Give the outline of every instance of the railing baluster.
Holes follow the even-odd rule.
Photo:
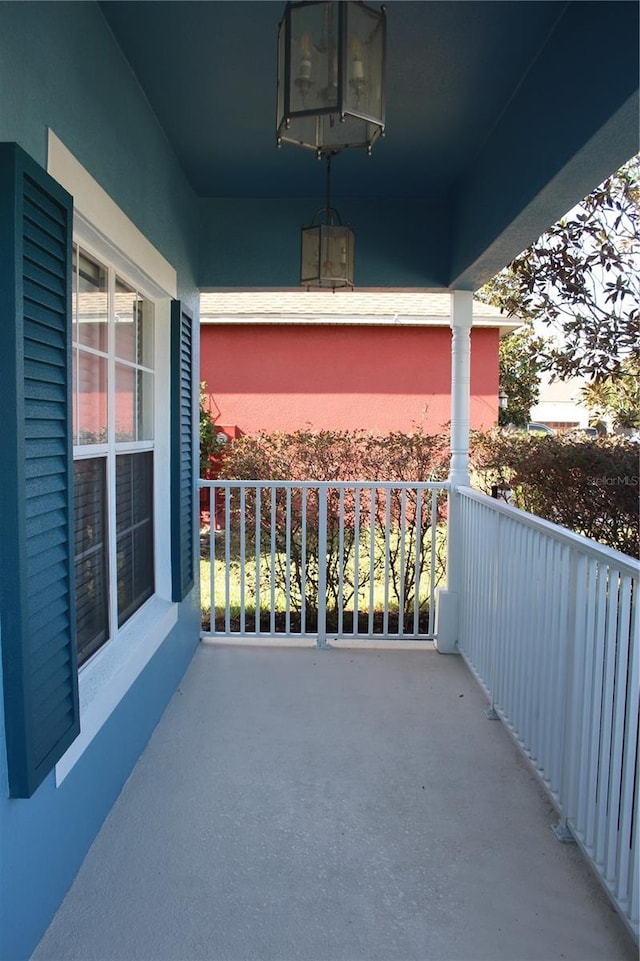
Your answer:
[[[239,509],[240,513],[239,522],[239,549],[240,571],[240,632],[242,635],[246,634],[246,596],[245,592],[246,574],[246,518],[245,514],[246,510],[246,486],[244,483],[240,488],[240,500]]]
[[[260,634],[260,616],[261,594],[260,588],[261,574],[261,488],[256,485],[255,492],[256,499],[255,508],[255,612],[254,619],[256,635]]]
[[[373,636],[374,616],[375,567],[375,556],[377,547],[376,542],[376,533],[375,520],[377,505],[377,488],[370,488],[370,513],[369,536],[369,551],[370,555],[369,566],[369,574],[370,578],[369,589],[368,632],[369,636]]]
[[[620,828],[620,859],[618,869],[618,898],[629,904],[631,910],[636,910],[635,922],[638,923],[637,893],[634,897],[634,877],[636,885],[638,872],[637,847],[638,825],[636,821],[638,813],[634,808],[637,803],[637,787],[636,783],[637,767],[635,760],[638,756],[638,727],[632,723],[626,725],[624,735],[623,755],[624,759],[621,783],[621,801],[619,818]],[[640,609],[637,592],[632,606],[628,637],[625,641],[629,648],[629,655],[627,673],[628,680],[626,713],[628,718],[638,717],[640,693],[640,656],[637,640],[640,635]],[[631,849],[634,836],[635,848],[635,857]]]
[[[429,614],[428,633],[433,635],[435,631],[435,602],[436,580],[437,548],[438,495],[439,491],[434,488],[431,493],[430,538],[430,567],[429,590]],[[418,624],[419,622],[419,583],[416,584],[416,593],[418,601]],[[420,551],[422,550],[421,543],[421,524],[418,524],[417,535],[420,540]]]
[[[359,633],[359,601],[360,579],[359,560],[360,562],[360,517],[361,487],[357,484],[355,488],[354,513],[354,584],[353,607],[353,623],[352,632],[354,639]]]
[[[286,559],[285,582],[285,631],[287,635],[290,634],[291,628],[291,534],[292,518],[291,514],[292,510],[292,492],[290,487],[286,488]]]
[[[605,661],[603,691],[603,715],[600,736],[600,757],[598,787],[598,812],[594,858],[603,868],[606,864],[607,846],[607,828],[609,805],[608,746],[612,741],[615,683],[616,630],[617,620],[617,604],[613,603],[613,598],[617,597],[617,584],[619,577],[618,570],[608,567],[608,614],[605,630]]]
[[[389,594],[390,552],[391,548],[390,541],[391,515],[391,491],[390,487],[385,487],[385,533],[384,540],[384,596],[383,619],[383,636],[387,637],[389,630]]]
[[[339,493],[339,529],[338,560],[339,567],[338,572],[338,590],[337,631],[339,636],[342,636],[343,632],[344,586],[344,567],[345,563],[344,552],[345,547],[344,543],[345,537],[345,492],[344,488],[340,488]]]
[[[322,648],[326,647],[326,599],[327,573],[326,569],[327,559],[327,486],[322,483],[318,487],[319,506],[318,511],[318,594],[317,615],[318,619],[317,628],[317,647]]]
[[[414,521],[415,531],[414,586],[413,617],[413,633],[416,637],[419,633],[420,603],[420,596],[422,573],[422,545],[421,536],[422,526],[423,492],[419,487],[416,491],[416,508]],[[433,610],[433,601],[430,597],[430,628],[428,632],[433,633],[431,625],[436,622],[431,620],[431,616],[435,614]]]
[[[231,511],[230,496],[231,492],[229,488],[225,486],[223,502],[224,506],[224,517],[223,521],[224,535],[224,585],[225,595],[224,634],[229,635],[231,631],[230,615],[231,605],[231,580],[230,576],[231,546]]]
[[[587,559],[585,602],[586,608],[584,633],[582,637],[583,657],[583,670],[579,685],[580,711],[580,752],[579,756],[577,798],[575,828],[582,833],[587,825],[589,797],[588,788],[590,768],[591,742],[589,736],[590,720],[594,706],[592,681],[595,668],[594,661],[594,633],[596,617],[597,593],[597,562],[593,559]]]
[[[270,610],[269,614],[270,630],[272,637],[275,633],[275,606],[276,586],[275,575],[276,557],[277,511],[276,488],[275,484],[270,484],[270,506],[271,510],[270,525]]]
[[[216,581],[215,574],[216,560],[215,537],[215,523],[217,503],[216,502],[216,489],[213,487],[209,487],[209,549],[210,571],[209,583],[210,595],[210,632],[215,635],[216,629],[216,612],[215,597]]]
[[[404,636],[404,621],[406,578],[405,558],[406,520],[406,488],[402,487],[400,494],[401,500],[399,532],[400,542],[400,564],[398,612],[398,632],[399,636]]]
[[[307,582],[307,512],[308,491],[307,487],[302,487],[302,508],[301,531],[301,633],[306,635],[306,604]]]
[[[627,710],[627,697],[628,677],[631,588],[630,579],[619,574],[616,585],[618,615],[615,638],[616,654],[615,671],[616,681],[613,704],[612,733],[609,766],[610,794],[613,810],[609,812],[607,838],[607,859],[604,871],[605,878],[614,888],[617,877],[618,857],[621,839],[619,829],[619,798],[621,798],[622,774],[625,728],[625,718]]]
[[[605,654],[604,647],[605,620],[607,601],[607,571],[605,565],[598,565],[597,580],[595,592],[595,620],[593,630],[593,638],[592,673],[590,687],[589,749],[588,766],[583,789],[586,796],[585,831],[583,841],[588,850],[592,851],[594,847],[597,809],[596,802],[600,754],[600,734],[602,719],[602,691]]]

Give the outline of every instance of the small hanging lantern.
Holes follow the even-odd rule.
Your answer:
[[[347,148],[366,148],[370,154],[374,141],[384,133],[384,83],[386,19],[384,6],[378,11],[354,0],[330,0],[323,2],[288,2],[279,29],[278,46],[277,143],[288,142],[315,150],[318,157]]]
[[[311,288],[331,288],[354,287],[354,253],[355,237],[352,228],[329,221],[325,223],[315,224],[302,228],[301,255],[301,285]]]
[[[338,213],[331,205],[330,188],[331,154],[326,156],[327,166],[327,199],[326,206],[315,212],[311,225],[301,228],[301,285],[310,288],[327,288],[334,289],[354,286],[355,233],[349,226],[343,226]]]

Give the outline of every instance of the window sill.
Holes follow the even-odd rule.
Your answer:
[[[79,688],[81,732],[56,766],[56,785],[60,785],[156,652],[177,622],[178,605],[155,596],[148,601],[119,631],[116,637],[105,645],[79,672]]]

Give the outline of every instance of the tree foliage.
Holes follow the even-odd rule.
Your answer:
[[[212,468],[224,450],[224,445],[221,441],[215,423],[215,419],[207,403],[206,382],[200,382],[199,403],[199,455],[200,477],[207,478],[210,474]]]
[[[583,400],[595,418],[612,420],[615,429],[619,431],[640,430],[640,360],[634,357],[628,357],[622,363],[619,375],[586,385],[583,389]]]
[[[520,427],[525,426],[530,419],[530,410],[538,401],[540,390],[539,373],[541,368],[538,358],[543,346],[543,340],[534,334],[530,328],[526,327],[510,333],[501,339],[499,350],[500,388],[506,393],[507,407],[499,411],[499,425],[513,424]]]
[[[607,179],[485,286],[478,296],[508,313],[549,327],[550,335],[539,355],[542,369],[551,370],[563,379],[572,376],[585,376],[592,381],[620,375],[622,362],[628,357],[640,358],[640,157],[635,157]]]

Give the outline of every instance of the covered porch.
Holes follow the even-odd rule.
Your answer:
[[[35,953],[33,961],[129,961],[133,959],[225,961],[515,961],[628,961],[638,951],[576,846],[558,843],[551,830],[558,815],[502,724],[485,719],[486,699],[460,657],[441,657],[429,646],[417,651],[237,647],[203,643],[85,861],[65,901]]]
[[[468,382],[472,293],[638,149],[637,5],[629,3],[392,3],[389,18],[388,136],[369,161],[353,150],[336,164],[335,197],[358,233],[357,288],[447,291],[452,295],[452,441],[447,592],[436,643],[464,657],[436,655],[429,639],[413,651],[387,650],[295,649],[199,644],[196,503],[198,293],[216,289],[297,288],[300,228],[318,206],[324,177],[309,152],[274,148],[275,35],[282,2],[0,4],[0,140],[6,143],[2,200],[3,327],[9,339],[2,354],[5,470],[0,609],[3,705],[0,715],[0,955],[8,961],[35,959],[222,961],[348,961],[352,959],[627,959],[636,952],[628,932],[638,925],[637,680],[638,574],[625,559],[592,553],[528,521],[515,533],[508,505],[490,506],[467,489]],[[110,635],[94,660],[77,670],[74,525],[73,347],[71,276],[74,243],[107,263],[112,294],[119,274],[155,303],[153,446],[154,461],[152,595],[133,621],[118,622],[118,577],[109,576]],[[54,334],[47,309],[42,344],[55,340],[57,355],[39,348],[25,375],[24,353],[33,347],[25,284],[34,280],[22,243],[30,219],[17,217],[35,184],[62,221]],[[64,623],[56,636],[58,599],[40,588],[54,548]],[[106,484],[111,575],[116,575],[117,500]],[[116,384],[115,311],[109,311],[111,345],[99,365]],[[108,453],[113,476],[122,441],[110,416]],[[549,828],[559,820],[579,845],[559,844]],[[41,504],[40,466],[54,482]],[[24,485],[25,445],[36,466]],[[42,685],[34,652],[52,669]],[[55,424],[41,400],[55,394]],[[52,691],[62,735],[49,718]],[[600,886],[581,850],[602,874]]]

